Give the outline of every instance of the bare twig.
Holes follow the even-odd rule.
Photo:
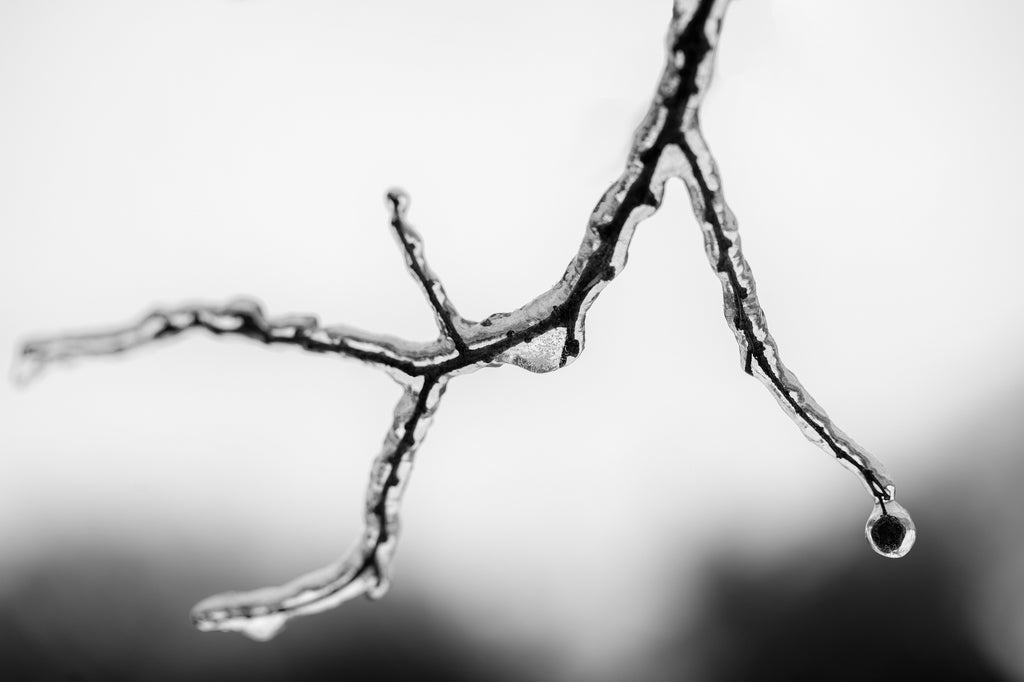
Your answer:
[[[429,300],[439,328],[438,340],[419,344],[340,327],[321,327],[312,316],[266,319],[258,304],[246,299],[221,306],[197,305],[152,313],[134,326],[104,333],[51,338],[27,343],[21,352],[27,380],[48,364],[81,356],[114,354],[197,327],[219,334],[237,334],[269,344],[295,345],[310,351],[348,356],[386,371],[405,388],[383,451],[374,464],[368,495],[365,534],[352,550],[336,563],[280,587],[213,597],[197,605],[192,616],[203,630],[238,630],[257,638],[269,638],[291,617],[321,611],[358,595],[380,596],[386,590],[388,568],[398,534],[398,505],[415,449],[419,446],[449,378],[485,367],[510,363],[534,372],[553,371],[570,363],[583,351],[585,315],[598,294],[624,267],[635,227],[659,208],[667,180],[679,177],[687,186],[709,258],[722,283],[726,318],[738,342],[745,371],[760,378],[807,437],[858,475],[877,503],[866,530],[875,549],[886,556],[903,556],[914,541],[914,525],[894,499],[894,485],[875,460],[840,431],[782,363],[758,301],[752,273],[742,253],[736,221],[725,200],[719,173],[699,127],[699,108],[711,81],[716,48],[728,0],[676,0],[668,37],[668,59],[652,104],[636,134],[623,173],[608,189],[592,212],[580,249],[556,285],[517,310],[470,323],[461,317],[425,260],[422,240],[407,222],[408,197],[397,191],[388,192],[391,224],[408,269]]]

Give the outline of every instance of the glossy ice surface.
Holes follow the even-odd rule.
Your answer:
[[[884,503],[876,501],[874,509],[867,522],[865,529],[865,534],[873,549],[879,554],[888,558],[899,558],[907,554],[913,546],[916,539],[916,528],[907,511],[897,502],[891,500]]]

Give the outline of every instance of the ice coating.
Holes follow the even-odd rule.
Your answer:
[[[511,364],[535,373],[542,373],[555,370],[562,366],[561,359],[567,333],[564,328],[560,327],[546,331],[536,338],[522,343],[502,353],[496,360],[501,363]]]
[[[910,516],[900,504],[894,501],[884,502],[876,501],[872,512],[865,526],[865,535],[873,549],[879,554],[888,558],[899,558],[907,554],[913,546],[916,539],[916,528]]]
[[[255,299],[239,299],[220,305],[203,303],[155,310],[130,326],[103,332],[52,337],[25,343],[15,368],[15,379],[25,383],[51,364],[80,357],[116,354],[194,329],[241,336],[266,344],[295,346],[303,350],[352,358],[384,371],[402,386],[403,392],[381,453],[372,466],[361,538],[338,561],[278,587],[218,595],[198,603],[192,618],[201,630],[238,631],[260,641],[273,637],[290,618],[323,611],[362,594],[376,599],[386,591],[399,530],[399,504],[416,454],[450,378],[483,368],[511,364],[536,373],[554,371],[574,361],[583,350],[586,313],[604,287],[624,269],[635,227],[659,209],[668,179],[679,178],[687,187],[709,259],[722,284],[725,316],[737,342],[744,371],[759,378],[806,436],[858,476],[874,499],[875,509],[864,532],[877,552],[891,558],[904,555],[917,535],[910,517],[894,500],[895,487],[878,462],[837,428],[780,359],[777,344],[769,332],[749,265],[743,255],[736,220],[725,199],[720,174],[699,127],[699,108],[711,81],[716,49],[728,0],[676,0],[667,40],[667,60],[653,101],[636,133],[622,174],[606,191],[593,210],[579,250],[555,286],[513,312],[496,313],[477,323],[462,317],[427,262],[422,239],[408,222],[409,197],[397,189],[387,193],[390,223],[407,268],[431,306],[440,335],[433,342],[416,343],[338,325],[324,326],[312,315],[268,317]]]
[[[290,618],[320,612],[364,594],[377,599],[387,591],[389,580],[388,571],[399,533],[399,503],[410,473],[415,453],[426,434],[445,387],[445,379],[421,379],[406,387],[395,410],[393,423],[386,436],[381,452],[373,464],[366,500],[363,535],[350,550],[337,561],[281,586],[242,592],[229,592],[208,598],[193,607],[192,620],[200,630],[238,631],[254,639],[263,640],[273,637]]]

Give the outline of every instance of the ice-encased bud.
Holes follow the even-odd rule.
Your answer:
[[[888,558],[900,558],[907,554],[913,546],[916,538],[916,528],[908,512],[898,503],[893,500],[882,503],[876,500],[874,507],[865,527],[865,534],[873,549],[879,554]]]

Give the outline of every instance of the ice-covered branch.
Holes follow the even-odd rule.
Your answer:
[[[225,304],[191,304],[169,309],[157,309],[145,315],[136,323],[120,328],[97,332],[74,334],[31,340],[23,344],[15,365],[14,379],[23,384],[28,383],[49,365],[90,356],[116,355],[157,341],[171,338],[191,329],[204,329],[216,335],[242,336],[268,345],[292,345],[315,353],[333,353],[351,357],[382,368],[409,375],[417,373],[416,365],[423,363],[431,348],[427,346],[419,346],[341,326],[322,327],[314,315],[289,315],[268,319],[258,301],[248,298],[238,298]]]
[[[720,33],[720,25],[728,0],[712,2],[685,2],[677,2],[677,25],[684,25],[670,45],[676,62],[683,64],[674,96],[678,103],[666,105],[676,127],[671,144],[679,148],[685,162],[678,165],[679,174],[687,186],[695,216],[703,231],[707,256],[722,283],[726,319],[737,340],[746,372],[759,378],[808,438],[859,476],[878,504],[881,519],[901,518],[902,523],[889,520],[880,525],[869,521],[868,536],[875,548],[886,556],[903,556],[914,541],[915,528],[903,509],[894,501],[895,487],[879,463],[838,428],[780,359],[776,342],[768,331],[764,312],[758,300],[754,278],[742,251],[736,218],[726,202],[717,165],[703,137],[699,122],[699,107],[711,80],[714,52]]]
[[[366,533],[349,554],[336,563],[277,588],[213,597],[197,606],[193,616],[200,629],[238,630],[258,638],[271,637],[289,617],[319,611],[363,593],[376,597],[386,589],[388,565],[398,533],[398,503],[411,462],[445,386],[452,377],[487,367],[510,363],[536,373],[557,370],[580,356],[584,343],[586,313],[602,289],[624,269],[635,226],[659,209],[667,180],[677,177],[687,186],[710,261],[722,282],[726,318],[738,342],[745,371],[760,378],[807,437],[858,475],[876,501],[865,532],[877,552],[890,557],[903,556],[915,541],[913,521],[894,500],[895,488],[878,463],[837,428],[780,360],[776,344],[768,331],[751,272],[741,250],[736,221],[725,200],[718,170],[699,127],[699,108],[710,82],[727,0],[676,0],[668,36],[666,65],[650,108],[634,137],[624,171],[602,196],[590,216],[581,246],[556,285],[517,310],[473,322],[463,319],[426,261],[422,241],[407,221],[408,198],[397,190],[387,194],[392,226],[408,270],[427,297],[439,328],[439,339],[426,343],[414,343],[335,326],[322,328],[312,316],[267,319],[258,304],[246,299],[220,306],[196,305],[152,313],[133,326],[105,333],[59,337],[27,343],[22,350],[23,376],[30,376],[51,363],[81,356],[119,353],[194,328],[351,357],[388,372],[405,390],[382,453],[374,465],[367,502]]]
[[[374,598],[382,597],[388,588],[390,563],[398,540],[400,501],[412,468],[414,454],[425,436],[446,385],[445,379],[419,379],[406,387],[394,413],[394,420],[372,469],[367,494],[363,534],[351,549],[336,562],[300,577],[284,585],[243,592],[230,592],[208,598],[196,605],[192,612],[193,621],[200,630],[240,631],[252,638],[264,640],[273,637],[290,618],[320,612],[364,594]]]
[[[422,239],[407,221],[407,213],[410,201],[408,195],[399,190],[390,190],[386,196],[391,212],[391,224],[406,261],[406,265],[431,305],[439,330],[454,346],[461,353],[468,351],[460,329],[465,324],[445,290],[439,278],[433,272],[426,261]]]

